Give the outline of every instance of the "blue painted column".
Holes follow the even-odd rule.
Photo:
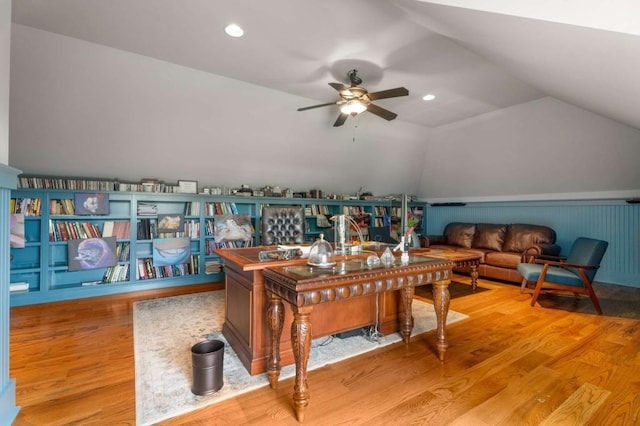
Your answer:
[[[10,280],[10,216],[9,212],[10,204],[10,191],[16,187],[17,177],[20,171],[0,163],[0,328],[0,425],[11,424],[18,414],[19,408],[16,404],[15,393],[15,380],[9,379],[9,348],[10,292],[9,288]]]

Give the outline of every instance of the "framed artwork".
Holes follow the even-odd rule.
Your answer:
[[[178,180],[178,186],[181,193],[187,193],[196,194],[197,192],[197,181]]]
[[[224,241],[251,241],[253,237],[254,231],[251,221],[251,217],[248,215],[216,215],[214,218],[214,239],[216,243],[220,243]]]
[[[109,214],[109,194],[105,193],[74,193],[74,199],[75,213],[78,215],[105,215]]]
[[[116,237],[104,237],[102,238],[76,239],[68,241],[68,271],[74,271],[104,268],[117,265],[116,254]]]
[[[158,214],[158,232],[163,233],[171,233],[180,232],[184,231],[184,215],[180,214]]]
[[[190,256],[190,238],[163,238],[161,239],[153,239],[153,266],[160,266],[184,264],[189,262]]]
[[[26,240],[25,235],[25,223],[24,214],[20,213],[11,214],[10,221],[10,248],[24,248]]]

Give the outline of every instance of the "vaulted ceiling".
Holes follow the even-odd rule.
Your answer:
[[[355,67],[369,92],[404,86],[411,93],[406,97],[376,101],[378,105],[398,113],[398,119],[430,127],[437,127],[547,96],[551,96],[636,128],[640,129],[640,26],[640,7],[633,0],[601,1],[596,0],[538,1],[461,0],[437,1],[399,0],[268,0],[191,0],[187,2],[171,0],[13,0],[12,22],[147,56],[308,98],[310,102],[299,107],[337,100],[337,93],[327,83],[336,81],[347,83],[347,72]],[[222,28],[232,21],[245,28],[245,37],[236,39],[226,36]],[[425,102],[421,97],[427,94],[435,94],[436,100]],[[314,109],[299,114],[315,114]]]

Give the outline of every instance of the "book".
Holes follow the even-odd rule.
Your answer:
[[[114,221],[105,221],[103,227],[102,235],[105,237],[117,236],[118,235],[114,235]]]
[[[10,291],[11,293],[24,291],[28,291],[29,289],[29,283],[27,282],[16,282],[14,283],[10,283]]]

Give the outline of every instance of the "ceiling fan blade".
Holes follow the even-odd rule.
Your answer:
[[[373,104],[369,104],[367,107],[367,111],[376,115],[389,121],[395,119],[397,116],[397,114],[385,109]]]
[[[410,93],[406,88],[402,87],[392,89],[371,93],[369,93],[368,96],[371,100],[376,100],[389,98],[402,96],[406,96]]]
[[[340,92],[348,90],[348,87],[346,86],[341,83],[327,83],[336,90]]]
[[[348,117],[350,115],[343,113],[341,113],[338,117],[333,126],[335,127],[342,126]]]
[[[328,103],[310,106],[306,107],[298,108],[297,111],[303,111],[316,108],[328,106],[337,104],[337,102],[330,102]]]

